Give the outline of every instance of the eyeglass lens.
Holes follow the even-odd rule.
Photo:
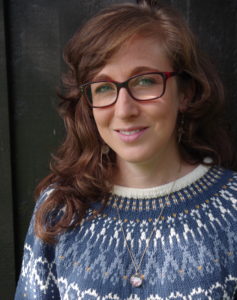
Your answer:
[[[140,75],[129,79],[127,86],[132,97],[133,97],[137,100],[141,100],[141,101],[154,99],[159,97],[163,94],[164,86],[164,77],[160,74],[143,74],[145,75]],[[92,83],[86,87],[86,93],[91,102],[93,106],[101,107],[106,106],[112,104],[116,101],[118,92],[116,83],[103,81],[103,82]]]

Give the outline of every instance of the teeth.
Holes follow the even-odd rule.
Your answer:
[[[125,135],[131,135],[140,131],[140,129],[136,129],[138,130],[126,131],[120,130],[120,134],[121,133]]]

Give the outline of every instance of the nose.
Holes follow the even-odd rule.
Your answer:
[[[114,114],[118,117],[122,119],[124,119],[136,117],[139,113],[140,109],[139,107],[139,103],[131,97],[126,89],[127,88],[121,88],[119,92],[118,98],[115,104],[114,110]]]

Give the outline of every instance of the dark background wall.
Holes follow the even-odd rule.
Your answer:
[[[113,0],[59,0],[55,1],[41,0],[0,0],[0,299],[12,299],[16,280],[18,276],[21,262],[24,239],[34,204],[33,191],[39,180],[47,174],[50,156],[62,139],[64,134],[63,125],[55,112],[57,101],[55,91],[60,79],[60,74],[64,67],[62,60],[62,49],[66,42],[80,25],[101,8],[113,3],[126,2]],[[235,121],[237,116],[237,0],[210,0],[206,1],[188,0],[168,0],[163,2],[171,3],[181,11],[198,37],[202,48],[208,52],[217,67],[226,87],[227,109],[227,116],[230,121],[234,135],[237,139],[237,125]]]

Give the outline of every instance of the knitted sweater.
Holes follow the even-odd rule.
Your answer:
[[[200,165],[187,175],[177,180],[169,197],[172,183],[153,188],[143,189],[138,189],[115,186],[107,206],[97,218],[88,220],[96,206],[88,210],[86,217],[81,225],[60,235],[57,244],[51,245],[45,244],[35,236],[33,229],[34,217],[32,219],[26,239],[21,273],[16,292],[15,300],[29,299],[54,300],[60,299],[67,300],[123,300],[171,300],[237,299],[237,173],[217,167],[210,168]],[[128,279],[136,272],[126,245],[115,205],[118,207],[127,241],[138,264],[156,222],[156,228],[143,258],[140,269],[144,279],[142,287],[133,287]],[[41,196],[37,205],[46,199],[51,190],[47,189]],[[161,208],[165,204],[165,208],[158,224],[156,221]]]

